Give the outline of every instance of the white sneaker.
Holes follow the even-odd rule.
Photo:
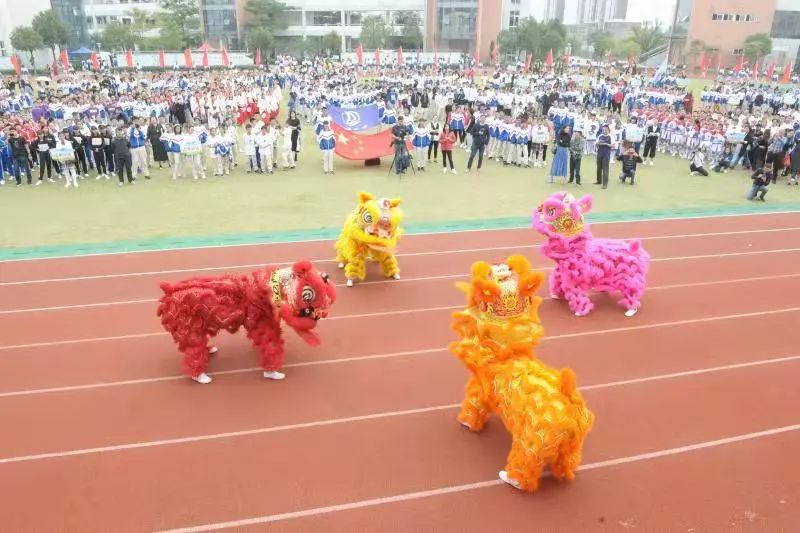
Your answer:
[[[454,168],[453,170],[452,168],[451,173],[455,175],[456,174],[457,174],[456,170]]]
[[[77,181],[74,183],[74,187],[77,188],[79,187],[79,183]]]
[[[348,279],[346,283],[346,286],[349,287],[353,287],[354,285],[354,281],[352,279]]]
[[[266,371],[263,373],[263,377],[267,379],[278,380],[282,380],[285,378],[285,374],[282,373],[277,371]]]
[[[344,262],[339,262],[338,264],[338,268],[341,269],[343,269],[345,265]]]
[[[70,188],[71,186],[71,182],[67,182],[65,186],[65,188]]]
[[[625,316],[627,317],[631,317],[637,314],[639,309],[637,308],[633,309],[630,309],[626,311]]]
[[[219,351],[218,347],[214,346],[212,346],[209,350],[209,355],[215,355]]]
[[[201,384],[206,384],[211,383],[212,379],[211,377],[204,373],[202,373],[196,377],[192,377],[193,380]]]
[[[396,275],[392,276],[392,279],[396,280],[400,280],[400,275],[398,274],[394,274]]]
[[[42,181],[40,180],[36,182],[36,186],[40,186],[42,183]]]
[[[447,174],[448,173],[448,169],[446,168],[444,168],[443,171],[444,174]]]
[[[518,489],[521,487],[518,481],[510,477],[506,471],[503,470],[498,473],[500,479],[506,483]]]

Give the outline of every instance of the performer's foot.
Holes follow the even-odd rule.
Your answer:
[[[209,355],[213,355],[217,353],[218,353],[219,349],[217,348],[219,347],[213,346],[209,349]]]
[[[263,373],[263,377],[267,379],[278,380],[282,380],[285,378],[285,374],[282,373],[277,371],[266,371]]]
[[[204,373],[202,373],[197,376],[191,378],[195,381],[202,384],[206,384],[211,383],[212,380],[211,377]]]
[[[588,315],[588,312],[579,312],[581,311],[575,313],[576,318],[577,317],[582,317]]]
[[[346,286],[349,287],[353,287],[354,285],[354,281],[352,279],[348,279],[346,283]]]
[[[473,429],[468,423],[463,421],[459,421],[459,423],[468,429],[471,430]]]
[[[392,276],[392,279],[397,280],[401,279],[399,274],[396,274]]]
[[[345,265],[344,262],[339,262],[338,264],[338,268],[341,269],[343,269]]]
[[[559,295],[553,294],[551,292],[550,297],[553,300],[559,300],[562,298]]]
[[[510,477],[504,469],[499,472],[499,478],[506,483],[518,489],[521,487],[518,481]]]
[[[634,308],[632,309],[628,309],[625,314],[626,317],[631,317],[637,314],[639,309],[638,308]]]

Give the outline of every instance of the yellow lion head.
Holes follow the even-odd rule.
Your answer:
[[[399,207],[401,202],[400,198],[388,199],[384,198],[378,199],[368,192],[359,192],[359,203],[355,211],[352,221],[351,234],[354,239],[374,247],[384,248],[390,250],[394,248],[402,232],[400,225],[404,215]]]
[[[538,314],[538,307],[542,299],[534,295],[543,282],[543,274],[533,270],[528,260],[522,256],[516,255],[510,257],[503,263],[492,265],[481,261],[473,264],[470,283],[461,282],[456,285],[467,294],[468,309],[454,314],[453,327],[462,338],[474,337],[476,341],[484,345],[491,345],[497,356],[501,350],[510,356],[514,353],[519,353],[519,346],[533,346],[545,335]]]

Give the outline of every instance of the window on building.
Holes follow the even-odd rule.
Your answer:
[[[736,22],[740,22],[742,20],[742,16],[738,14],[736,14],[735,16],[734,14],[734,19]]]
[[[287,27],[292,26],[302,26],[302,11],[298,9],[285,9],[278,14],[278,19],[281,23]]]
[[[510,11],[509,20],[509,27],[514,27],[518,26],[520,17],[520,10],[512,10]]]
[[[734,49],[733,51],[733,55],[740,56],[744,54],[744,50],[740,48],[741,49]]]
[[[747,22],[755,22],[755,17],[749,14],[745,14],[747,15],[744,15],[744,21]]]
[[[310,25],[323,26],[336,26],[341,25],[341,11],[313,11],[308,13],[310,20]]]
[[[133,20],[127,17],[123,17],[121,20],[122,24],[129,25],[131,24],[132,21]]]
[[[511,4],[514,5],[519,5],[521,2],[521,0],[511,0]]]
[[[106,16],[98,16],[97,15],[96,20],[97,25],[106,25],[108,22],[108,17]]]
[[[719,20],[719,14],[715,13],[713,14],[712,15],[712,20],[715,21]]]

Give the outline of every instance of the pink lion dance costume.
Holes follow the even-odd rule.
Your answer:
[[[316,271],[308,261],[301,261],[290,267],[279,269],[272,267],[247,275],[192,278],[175,284],[165,283],[160,284],[163,293],[157,313],[165,330],[171,334],[180,351],[184,354],[184,371],[198,383],[211,383],[211,378],[205,373],[209,356],[217,352],[217,348],[209,345],[209,339],[222,330],[235,334],[242,326],[259,352],[264,377],[270,379],[282,379],[286,376],[279,371],[283,363],[284,353],[281,320],[294,330],[308,345],[317,346],[321,341],[314,330],[319,319],[326,317],[336,295],[334,285],[328,282],[328,276]]]
[[[533,217],[533,227],[548,239],[542,247],[542,253],[557,263],[550,276],[550,291],[553,299],[565,298],[576,316],[586,316],[594,307],[589,297],[590,290],[609,293],[619,291],[622,297],[618,303],[626,309],[626,316],[630,317],[638,313],[645,288],[650,258],[638,239],[630,241],[594,238],[585,224],[583,215],[590,211],[592,206],[591,196],[587,195],[577,200],[566,192],[557,192],[539,206]]]

